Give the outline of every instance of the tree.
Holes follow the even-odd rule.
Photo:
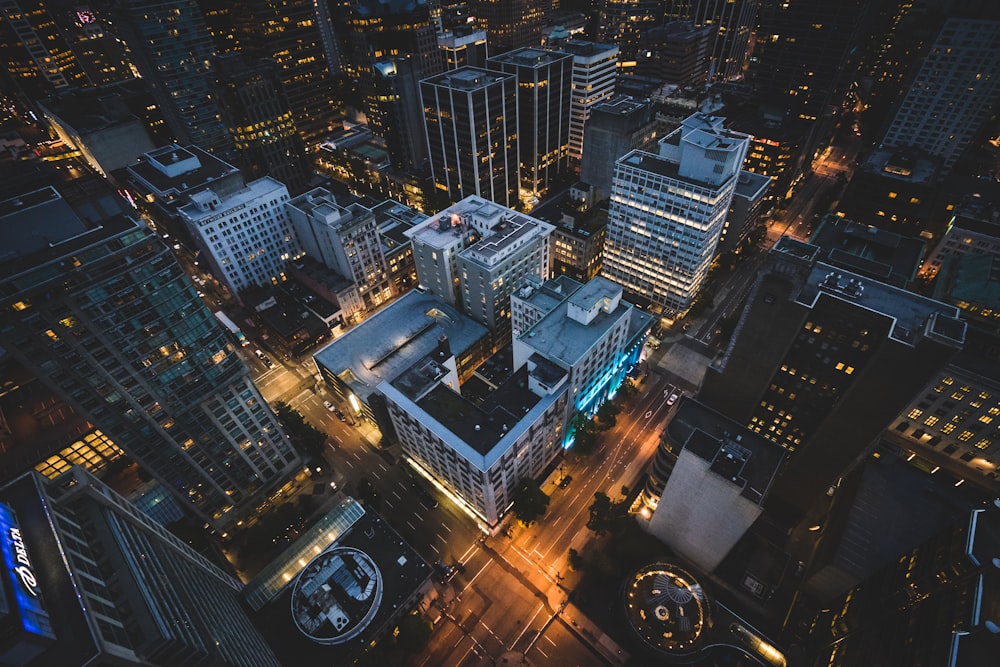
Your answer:
[[[575,435],[574,450],[581,454],[585,455],[590,453],[595,449],[597,440],[595,427],[593,422],[588,416],[579,411],[573,418],[571,427],[574,429]]]
[[[418,611],[407,615],[400,621],[396,638],[396,646],[405,653],[414,654],[421,652],[426,646],[434,628]]]
[[[512,510],[519,520],[527,526],[532,524],[539,517],[544,515],[550,500],[549,496],[542,492],[537,482],[529,478],[523,478],[518,484],[514,494]]]
[[[273,407],[275,412],[285,429],[293,445],[300,453],[304,457],[310,460],[317,460],[322,458],[327,438],[325,434],[309,424],[300,413],[283,402],[276,402]]]
[[[606,532],[618,532],[623,524],[623,519],[626,514],[625,502],[613,503],[607,494],[599,491],[595,495],[589,510],[590,517],[586,526],[598,535],[602,535]]]
[[[631,380],[626,379],[622,383],[619,388],[616,398],[620,400],[622,404],[627,404],[638,395],[639,391]]]
[[[616,415],[620,412],[620,408],[616,404],[611,401],[605,401],[598,410],[597,415],[598,418],[606,430],[607,429],[611,428],[617,423]]]
[[[568,559],[571,569],[578,571],[582,570],[586,566],[586,562],[583,556],[575,549],[569,548]]]

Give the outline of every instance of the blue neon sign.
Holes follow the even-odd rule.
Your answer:
[[[0,550],[11,581],[23,629],[30,633],[56,639],[50,620],[45,608],[38,582],[25,546],[22,534],[14,512],[8,505],[0,502]]]

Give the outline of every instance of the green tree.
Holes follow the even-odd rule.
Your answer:
[[[396,638],[396,646],[405,653],[414,654],[421,652],[427,645],[433,630],[433,625],[418,612],[414,612],[407,615],[400,621]]]
[[[544,515],[550,500],[549,496],[542,492],[537,482],[529,478],[523,478],[518,484],[514,494],[512,510],[519,520],[527,526],[532,524],[537,518]]]
[[[575,433],[574,451],[584,455],[589,454],[596,448],[597,441],[596,428],[592,420],[582,412],[578,412],[574,417],[572,421],[572,427]]]
[[[309,460],[318,460],[322,458],[327,438],[326,434],[309,424],[300,413],[283,402],[276,402],[273,407],[275,412],[285,429],[293,446],[297,449],[302,456]]]
[[[617,423],[617,415],[620,411],[620,409],[613,401],[605,401],[598,410],[597,417],[605,429],[610,429]]]
[[[623,520],[627,512],[624,502],[616,503],[612,502],[608,495],[600,491],[595,493],[594,500],[589,508],[589,518],[586,526],[598,535],[602,535],[606,532],[618,532],[623,524]]]
[[[626,405],[632,401],[637,396],[639,392],[638,390],[631,380],[625,379],[620,386],[617,394],[616,399],[620,401],[622,405]]]

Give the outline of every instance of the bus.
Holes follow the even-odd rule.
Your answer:
[[[241,346],[247,346],[250,342],[235,323],[221,311],[218,311],[213,314],[219,321],[233,336]]]

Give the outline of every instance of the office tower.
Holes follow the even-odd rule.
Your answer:
[[[760,219],[764,211],[764,202],[771,187],[771,179],[743,169],[739,174],[730,207],[717,248],[719,254],[735,251],[748,240],[752,231],[759,228]]]
[[[699,400],[790,451],[789,463],[775,485],[771,506],[780,521],[798,517],[855,462],[912,397],[916,388],[926,385],[964,344],[966,326],[955,307],[878,282],[820,261],[821,248],[783,237],[775,246],[757,277],[735,327],[736,334],[726,350],[705,376]]]
[[[510,339],[510,298],[514,290],[529,275],[545,280],[550,273],[550,238],[555,226],[508,209],[501,213],[503,219],[474,244],[459,253],[457,265],[459,277],[462,308],[466,315],[483,324],[493,332],[496,349],[505,346]],[[473,198],[467,198],[437,216],[439,226],[457,216],[459,226],[466,215],[474,216],[482,214],[484,209],[500,209],[494,204]]]
[[[427,144],[423,135],[423,110],[420,104],[420,94],[419,81],[423,76],[413,56],[406,54],[376,61],[372,66],[366,104],[368,125],[377,136],[381,137],[394,167],[399,170],[422,172],[427,168]]]
[[[714,80],[730,81],[741,77],[746,60],[750,35],[754,30],[759,0],[668,0],[665,5],[665,17],[667,21],[674,20],[692,21],[696,27],[707,27],[712,29],[709,48],[710,64],[709,77]]]
[[[484,68],[489,54],[486,31],[480,30],[475,30],[462,27],[457,27],[451,31],[438,35],[438,46],[443,53],[445,70],[455,70],[465,66]]]
[[[318,260],[355,284],[361,296],[366,310],[373,310],[393,297],[393,290],[388,273],[388,267],[377,231],[376,220],[371,210],[357,203],[340,205],[332,193],[323,188],[316,188],[287,202],[287,213],[306,254]]]
[[[811,627],[807,664],[835,667],[850,667],[875,664],[944,665],[951,667],[987,667],[996,661],[1000,623],[996,602],[1000,593],[996,554],[1000,548],[1000,507],[993,502],[968,512],[967,516],[914,549],[902,554],[876,574],[832,602],[817,615]]]
[[[467,67],[420,81],[421,99],[425,114],[425,128],[432,176],[437,188],[453,202],[474,194],[504,206],[513,207],[518,200],[519,173],[517,120],[518,116],[517,79],[511,75]]]
[[[1000,87],[1000,26],[1000,21],[958,18],[947,19],[927,54],[916,76],[899,105],[882,140],[882,147],[915,149],[940,161],[942,173],[948,173],[969,143],[995,108]]]
[[[565,380],[569,396],[564,417],[568,425],[576,413],[592,414],[618,390],[629,367],[638,362],[653,317],[623,300],[622,287],[600,276],[583,285],[565,277],[560,277],[539,285],[537,280],[521,281],[518,291],[511,297],[514,369],[526,364],[533,373],[534,382],[540,382],[543,388],[553,388]],[[571,446],[568,438],[564,446]]]
[[[785,450],[695,400],[684,397],[665,428],[641,498],[640,525],[704,572],[713,572],[763,512],[763,507],[785,457]]]
[[[240,52],[221,54],[216,59],[217,90],[225,121],[234,141],[237,164],[248,181],[269,176],[284,184],[294,196],[305,190],[311,175],[303,142],[297,131],[293,114],[273,61],[262,60],[248,66]]]
[[[268,176],[249,182],[235,192],[210,187],[189,196],[189,202],[178,209],[178,214],[212,273],[238,298],[248,288],[282,283],[286,280],[287,263],[301,255],[302,249],[285,209],[289,194],[285,185]],[[179,162],[198,158],[181,148],[169,147],[171,157],[177,154]]]
[[[667,83],[684,87],[703,84],[708,79],[710,62],[709,49],[714,30],[711,26],[696,27],[693,23],[684,21],[672,21],[663,25],[651,28],[644,33],[644,49],[639,55],[636,68],[636,75],[654,78]]]
[[[52,481],[31,472],[0,487],[0,525],[3,531],[3,555],[9,575],[0,585],[0,594],[4,595],[7,626],[0,648],[7,664],[59,665],[69,667],[100,664],[141,667],[207,664],[237,667],[276,667],[280,664],[241,606],[242,584],[78,466]]]
[[[251,0],[232,4],[235,12],[236,41],[240,50],[252,59],[269,58],[275,62],[289,104],[293,112],[296,127],[309,150],[335,127],[340,115],[340,99],[334,95],[334,81],[321,32],[314,0]]]
[[[514,75],[517,87],[517,127],[522,197],[530,201],[544,195],[557,177],[565,175],[568,170],[569,142],[569,126],[572,104],[571,92],[573,83],[574,58],[567,53],[528,49],[521,49],[488,58],[488,68]]]
[[[107,214],[104,201],[85,201],[78,215],[54,189],[47,188],[0,203],[3,258],[1,279],[0,344],[12,358],[85,419],[95,425],[193,512],[218,528],[226,528],[255,511],[269,493],[299,467],[299,459],[220,325],[206,308],[166,246],[145,225],[119,213]],[[37,235],[23,234],[26,224],[39,231]]]
[[[343,70],[346,75],[360,81],[361,92],[365,95],[366,79],[370,78],[373,64],[380,60],[410,55],[418,79],[435,75],[443,71],[444,67],[441,53],[437,43],[437,33],[430,18],[429,8],[426,0],[415,0],[411,2],[381,2],[377,0],[352,0],[347,14],[342,13],[337,16],[343,23],[340,50]]]
[[[867,5],[866,0],[847,0],[831,3],[824,0],[807,0],[791,3],[778,0],[762,0],[759,4],[756,40],[747,73],[748,80],[753,84],[758,95],[772,104],[786,106],[797,117],[812,121],[819,119],[830,105],[839,106],[854,75],[853,69],[858,64],[848,58]]]
[[[395,200],[389,199],[371,208],[374,214],[383,251],[388,268],[389,279],[396,294],[403,294],[418,284],[411,239],[406,235],[407,231],[427,218],[427,215]]]
[[[634,149],[647,150],[656,138],[656,124],[650,101],[637,100],[625,95],[617,95],[593,107],[585,129],[585,140],[580,173],[581,180],[595,189],[595,199],[606,200],[611,194],[613,176],[617,160]]]
[[[887,426],[882,438],[889,449],[896,449],[903,458],[917,456],[928,463],[928,467],[939,466],[949,473],[982,488],[995,495],[1000,488],[998,469],[1000,465],[1000,384],[996,362],[967,350],[959,354],[933,377],[921,390],[915,390],[912,397]]]
[[[723,118],[697,113],[684,120],[682,125],[659,141],[659,154],[634,151],[617,161],[612,191],[602,274],[624,286],[627,292],[662,308],[666,316],[683,315],[692,304],[706,277],[728,214],[750,137],[723,128]]]
[[[569,159],[571,164],[578,168],[582,160],[585,136],[585,128],[593,108],[613,96],[616,77],[619,50],[617,46],[602,44],[575,39],[563,39],[553,42],[554,47],[573,56],[570,120]]]
[[[643,47],[643,34],[648,29],[661,24],[664,18],[664,6],[662,0],[600,0],[598,4],[598,40],[603,43],[614,44],[620,46],[619,67],[624,71],[634,71],[638,57]]]
[[[27,100],[34,100],[54,90],[89,83],[89,79],[78,58],[49,8],[42,1],[20,0],[7,0],[0,5],[0,55],[8,75]]]
[[[491,52],[498,54],[521,48],[535,48],[541,45],[541,31],[548,5],[541,0],[471,0],[469,8],[472,14],[486,31]]]
[[[108,6],[103,17],[128,46],[131,59],[142,78],[149,82],[155,99],[176,141],[185,144],[193,144],[207,151],[227,155],[232,149],[232,140],[223,122],[214,89],[214,47],[200,10],[194,0],[167,2],[159,0],[141,0],[137,2],[118,1]]]

